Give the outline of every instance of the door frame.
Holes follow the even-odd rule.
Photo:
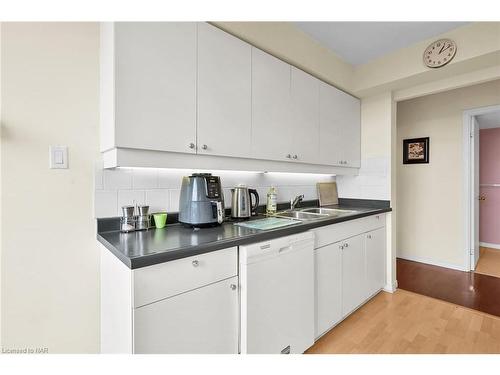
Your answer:
[[[474,263],[472,259],[474,255],[474,227],[475,221],[480,219],[474,217],[474,205],[476,198],[474,194],[474,181],[473,170],[474,144],[473,139],[474,125],[474,120],[476,116],[493,112],[500,111],[500,105],[482,107],[466,110],[463,113],[463,173],[463,186],[465,202],[464,207],[464,234],[463,238],[464,258],[464,270],[469,271],[474,270]]]

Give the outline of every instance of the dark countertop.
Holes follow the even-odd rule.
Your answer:
[[[161,229],[151,229],[147,231],[139,231],[128,233],[121,233],[116,230],[98,232],[97,239],[101,243],[131,269],[135,269],[174,260],[214,251],[229,247],[249,244],[285,236],[306,231],[315,228],[391,211],[390,207],[355,207],[341,204],[331,207],[358,211],[356,213],[334,218],[329,218],[313,221],[307,221],[294,225],[271,230],[256,230],[234,225],[234,222],[226,222],[216,227],[197,229],[190,228],[177,223],[168,225]],[[260,215],[252,219],[258,219],[266,216]]]

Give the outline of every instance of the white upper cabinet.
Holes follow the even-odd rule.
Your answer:
[[[320,90],[320,164],[335,165],[346,167],[360,167],[360,100],[351,96],[321,81]]]
[[[360,100],[347,94],[342,92],[340,99],[342,113],[343,123],[341,139],[345,146],[343,149],[343,156],[344,166],[360,168],[361,139],[360,108]]]
[[[243,157],[250,157],[251,141],[251,46],[237,38],[215,27],[201,22],[198,26],[198,123],[197,128],[198,154],[202,154]]]
[[[319,91],[320,81],[314,77],[292,66],[291,75],[291,82],[292,118],[291,122],[292,148],[290,151],[292,159],[296,161],[315,164],[319,162]]]
[[[264,169],[269,165],[274,170],[305,172],[334,166],[360,168],[360,101],[301,70],[207,23],[179,22],[118,22],[101,24],[100,69],[100,125],[101,151],[108,155],[106,167],[129,166],[172,167],[171,155],[143,151],[162,151],[178,153],[174,156],[187,167],[196,167],[200,164],[188,154],[257,159],[270,162],[258,168]],[[202,158],[207,165],[225,163],[232,164],[230,159]],[[233,159],[233,163],[239,168],[239,160]]]
[[[178,22],[126,22],[114,24],[114,65],[107,73],[112,75],[114,67],[114,123],[102,124],[106,126],[114,126],[115,135],[114,146],[143,149],[195,153],[196,136],[196,23]],[[103,77],[105,81],[111,77]]]
[[[286,155],[291,155],[292,149],[290,88],[291,78],[291,66],[284,62],[256,48],[252,48],[252,115],[251,156],[254,158],[284,161],[290,160]]]

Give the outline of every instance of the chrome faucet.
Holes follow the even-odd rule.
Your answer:
[[[299,195],[292,199],[291,200],[290,202],[291,208],[292,211],[296,206],[298,204],[303,200],[304,196],[305,195]]]

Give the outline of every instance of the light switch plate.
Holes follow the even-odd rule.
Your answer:
[[[67,146],[49,146],[49,165],[50,169],[68,169],[68,150]]]

